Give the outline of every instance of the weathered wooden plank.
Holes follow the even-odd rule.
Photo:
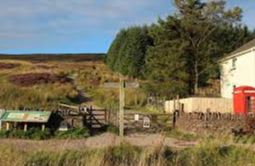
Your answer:
[[[117,88],[115,89],[119,88],[119,84],[121,83],[115,82],[107,82],[103,84],[103,88],[114,88],[112,89]],[[135,89],[140,87],[140,84],[137,82],[125,82],[124,87],[125,88],[134,88]]]

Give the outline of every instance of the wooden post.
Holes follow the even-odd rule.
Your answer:
[[[173,113],[176,109],[176,99],[174,97],[173,104]]]
[[[172,125],[174,129],[176,126],[176,110],[174,110],[173,115],[173,122]]]
[[[7,131],[10,130],[10,125],[8,121],[6,124],[6,129]]]
[[[24,126],[24,130],[26,133],[27,129],[27,123],[25,123]]]
[[[137,107],[138,103],[138,95],[136,90],[135,92],[135,104]]]
[[[89,111],[89,128],[92,134],[92,126],[93,128],[92,121],[93,123],[92,117],[93,115],[92,110],[92,106],[90,106]]]
[[[179,100],[179,96],[178,94],[176,100],[177,98],[177,110],[180,110],[180,104]]]
[[[122,138],[124,135],[124,114],[125,98],[125,89],[124,91],[125,86],[125,82],[122,76],[120,76],[120,85],[119,89],[120,87],[119,92],[119,134]]]
[[[84,126],[87,126],[88,122],[87,124],[87,114],[86,112],[83,116],[83,122]]]
[[[106,112],[108,112],[108,124],[111,123],[112,123],[111,116],[111,109],[110,109]]]
[[[106,109],[104,109],[104,117],[105,123],[108,123],[108,117]]]
[[[45,129],[45,124],[42,124],[42,131],[46,130]]]

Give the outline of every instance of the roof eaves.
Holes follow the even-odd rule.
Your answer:
[[[244,51],[233,54],[227,55],[229,56],[224,57],[218,61],[221,63],[225,62],[225,61],[233,58],[236,57],[243,55],[250,52],[255,51],[255,47],[253,47]]]

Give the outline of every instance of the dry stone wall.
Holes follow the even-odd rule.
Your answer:
[[[176,128],[183,131],[194,133],[200,135],[220,135],[231,134],[234,132],[244,131],[247,130],[246,121],[244,117],[236,116],[231,114],[211,113],[181,113],[176,119]]]

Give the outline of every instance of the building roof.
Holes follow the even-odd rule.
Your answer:
[[[241,53],[248,50],[253,48],[254,46],[255,48],[255,39],[254,39],[250,41],[239,48],[232,52],[227,56],[222,59],[221,61],[223,61],[239,55],[239,53]]]
[[[52,112],[42,111],[7,111],[3,112],[0,119],[1,121],[10,122],[22,122],[39,123],[47,123],[50,117],[51,113]]]

